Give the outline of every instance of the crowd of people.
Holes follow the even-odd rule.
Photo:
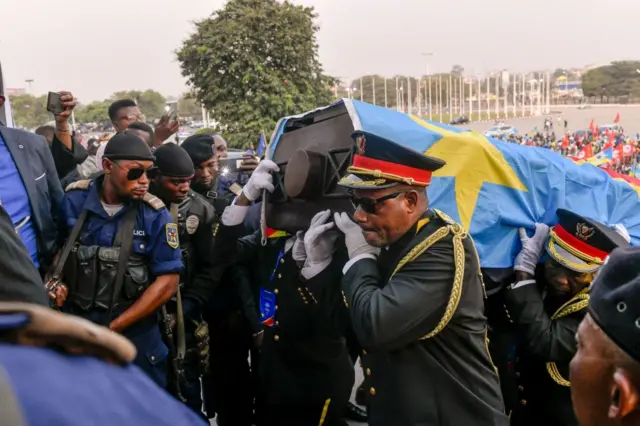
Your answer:
[[[235,174],[220,174],[220,164],[229,153],[221,134],[203,133],[187,137],[181,144],[165,143],[178,129],[178,123],[165,116],[155,129],[144,123],[144,115],[133,100],[114,101],[108,112],[116,133],[84,148],[74,136],[68,122],[76,101],[70,92],[62,92],[64,112],[56,115],[54,128],[39,128],[38,135],[0,125],[0,413],[6,425],[204,425],[214,418],[219,426],[345,426],[348,419],[373,425],[583,426],[640,425],[640,250],[631,248],[629,234],[622,225],[607,225],[564,209],[557,209],[557,225],[519,231],[522,246],[508,274],[482,269],[472,238],[464,228],[430,204],[425,189],[444,161],[406,148],[402,143],[364,131],[355,131],[351,166],[338,184],[347,191],[354,212],[315,211],[307,228],[292,232],[264,227],[262,196],[275,191],[283,171],[275,162],[247,153]],[[521,141],[545,147],[549,139],[541,134]],[[600,151],[620,144],[609,134]],[[355,384],[355,369],[361,369],[365,381]],[[562,151],[585,141],[574,138]],[[349,402],[355,386],[357,405]]]
[[[515,134],[498,137],[502,140],[523,145],[540,147],[548,149],[579,162],[589,162],[599,167],[606,168],[614,172],[635,177],[638,163],[640,159],[640,134],[630,135],[626,134],[623,127],[617,125],[602,127],[598,127],[592,121],[587,129],[571,132],[567,130],[568,122],[559,118],[559,123],[564,122],[564,130],[560,129],[557,135],[555,131],[552,118],[545,118],[542,131],[535,128],[529,134]]]

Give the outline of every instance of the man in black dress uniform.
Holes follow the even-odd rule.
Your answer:
[[[516,258],[514,266],[516,281],[507,288],[505,298],[506,313],[515,326],[517,347],[514,365],[518,397],[511,416],[512,424],[518,426],[569,426],[578,425],[571,404],[568,372],[569,362],[576,352],[575,336],[579,325],[584,317],[589,298],[588,291],[595,274],[600,268],[609,254],[616,248],[629,246],[628,242],[612,228],[564,209],[557,209],[559,221],[550,231],[547,225],[537,223],[534,235],[529,238],[524,229],[519,230],[523,248]],[[543,277],[535,278],[536,267],[545,248],[548,255],[543,267]]]
[[[264,340],[261,347],[260,370],[261,383],[265,396],[265,426],[340,426],[346,424],[342,418],[350,395],[354,380],[353,365],[349,357],[344,336],[347,311],[340,285],[342,267],[346,261],[346,254],[333,248],[339,234],[330,220],[331,214],[328,210],[315,215],[307,232],[290,235],[280,232],[271,235],[266,245],[262,247],[260,231],[239,239],[234,250],[234,234],[242,231],[242,225],[251,203],[261,195],[263,190],[274,191],[271,172],[279,170],[270,160],[263,160],[232,205],[226,208],[221,219],[221,227],[215,244],[218,257],[231,256],[234,262],[251,262],[255,267],[260,286],[259,293],[260,318],[264,327]]]
[[[571,389],[574,409],[581,426],[615,426],[619,425],[640,426],[640,249],[636,248],[615,249],[593,283],[586,316],[580,325],[577,334],[578,350],[570,365]]]
[[[362,361],[370,381],[369,425],[373,426],[446,425],[502,426],[508,424],[501,396],[498,377],[486,347],[487,324],[484,314],[484,289],[476,250],[466,230],[438,210],[430,209],[426,193],[432,172],[446,165],[442,160],[424,155],[368,132],[355,132],[354,137],[358,148],[348,175],[340,184],[351,189],[355,223],[344,213],[335,215],[336,225],[344,232],[350,260],[344,267],[343,287],[349,304],[354,330],[363,348]]]
[[[185,266],[180,278],[180,297],[175,296],[167,306],[168,313],[174,317],[175,328],[171,334],[174,339],[173,346],[180,357],[184,357],[183,368],[184,378],[173,377],[181,382],[171,390],[175,392],[179,390],[187,405],[200,415],[202,404],[200,378],[205,371],[208,360],[204,347],[208,345],[208,329],[202,319],[203,306],[207,303],[211,295],[216,277],[212,251],[215,211],[205,198],[190,189],[190,184],[195,172],[191,159],[185,150],[173,143],[166,143],[155,150],[155,165],[160,173],[152,182],[150,191],[167,205],[178,226],[178,233],[183,262]],[[180,334],[184,333],[184,341]]]

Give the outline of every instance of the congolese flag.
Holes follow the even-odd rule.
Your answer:
[[[433,174],[432,182],[427,191],[431,206],[442,210],[469,230],[477,246],[483,268],[502,268],[511,267],[516,254],[521,247],[518,235],[518,227],[533,228],[536,221],[553,225],[556,220],[555,209],[563,207],[607,224],[623,223],[627,228],[634,244],[640,243],[640,198],[632,183],[612,176],[591,164],[578,164],[547,149],[509,143],[487,138],[479,133],[423,120],[418,117],[348,99],[344,99],[325,108],[299,115],[294,118],[318,114],[328,109],[346,109],[355,130],[364,130],[397,142],[417,151],[445,160],[448,164]],[[294,116],[278,121],[269,149],[268,158],[272,155],[288,121]]]

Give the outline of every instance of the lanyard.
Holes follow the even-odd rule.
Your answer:
[[[285,253],[285,251],[284,246],[279,253],[273,271],[271,275],[270,280],[271,284],[274,281],[277,270],[283,257]]]

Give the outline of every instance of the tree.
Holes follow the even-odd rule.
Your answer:
[[[105,124],[110,121],[108,114],[108,108],[111,103],[108,99],[103,101],[98,101],[85,105],[83,105],[76,109],[75,114],[77,120],[82,123],[92,123]]]
[[[582,89],[585,96],[589,97],[594,96],[601,97],[605,96],[609,97],[628,96],[640,96],[640,74],[635,70],[640,69],[640,61],[622,61],[618,62],[614,62],[609,65],[596,68],[590,70],[583,75],[582,82]]]
[[[209,18],[196,23],[196,31],[187,39],[176,53],[182,72],[192,87],[198,101],[211,111],[213,116],[228,131],[225,135],[231,146],[246,147],[262,132],[268,134],[279,118],[309,110],[331,102],[333,98],[332,91],[335,81],[324,74],[318,56],[316,15],[313,8],[295,5],[289,1],[267,0],[229,0],[224,7]]]
[[[144,91],[121,91],[114,93],[111,97],[111,101],[123,99],[133,99],[137,104],[142,113],[150,120],[155,120],[160,118],[165,112],[164,107],[165,109],[166,98],[161,94],[153,90],[148,89]]]
[[[19,126],[29,129],[35,128],[48,122],[54,120],[53,115],[46,110],[47,95],[43,95],[38,97],[28,94],[21,95],[11,96],[10,99],[12,109],[15,123]]]

